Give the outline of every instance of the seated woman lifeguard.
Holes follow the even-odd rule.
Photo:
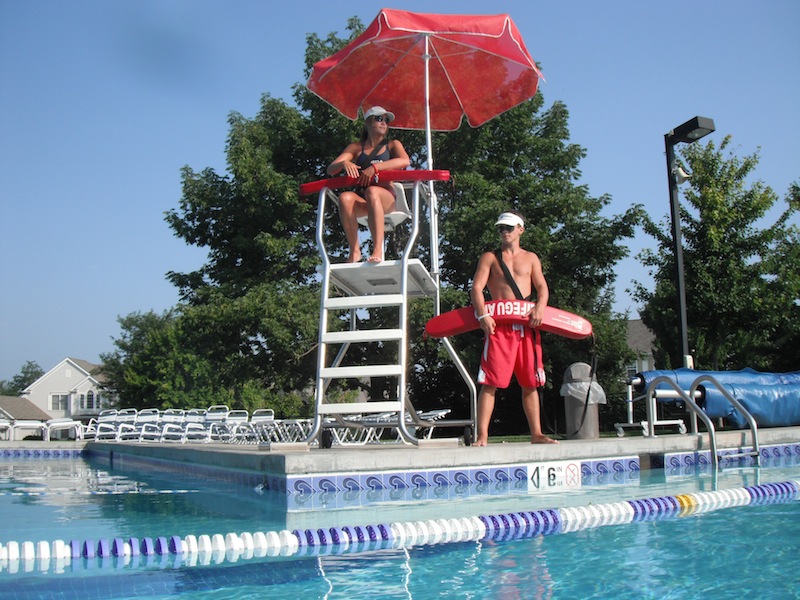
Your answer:
[[[359,178],[360,189],[342,192],[339,198],[339,213],[349,247],[348,263],[361,261],[361,253],[358,238],[358,227],[357,218],[367,215],[374,248],[367,261],[376,263],[383,260],[384,232],[384,214],[395,210],[395,198],[389,182],[375,183],[378,171],[405,169],[411,163],[401,141],[387,139],[388,125],[395,118],[394,114],[379,106],[374,106],[365,113],[365,122],[360,140],[349,144],[343,151],[327,168],[327,175],[332,176],[344,170],[349,177]]]

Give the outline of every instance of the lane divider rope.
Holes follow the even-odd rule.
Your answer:
[[[298,556],[352,553],[389,548],[407,548],[413,546],[492,539],[499,541],[560,533],[566,533],[602,526],[686,516],[737,506],[793,502],[800,498],[800,479],[733,489],[631,500],[611,503],[468,517],[382,524],[281,531],[173,536],[87,540],[28,541],[0,543],[0,570],[11,573],[35,571],[59,573],[69,569],[97,566],[132,567],[156,564],[166,567],[206,565],[271,556]]]

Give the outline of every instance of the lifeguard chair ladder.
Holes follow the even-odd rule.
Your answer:
[[[407,394],[408,356],[408,302],[410,298],[431,298],[434,302],[434,315],[440,314],[440,294],[438,240],[438,210],[433,181],[449,181],[449,172],[439,170],[387,171],[379,173],[381,180],[402,183],[406,193],[411,192],[411,229],[401,257],[375,264],[366,262],[331,264],[324,239],[327,202],[337,202],[334,190],[355,185],[357,181],[346,176],[300,185],[301,196],[318,193],[317,242],[322,261],[320,271],[322,275],[314,420],[312,429],[305,441],[309,444],[318,437],[322,446],[328,446],[322,434],[326,427],[362,427],[354,417],[389,413],[397,416],[393,421],[403,441],[417,445],[421,442],[408,428],[431,427],[434,423],[419,418]],[[397,382],[395,399],[348,403],[326,402],[329,384],[336,378],[393,377]],[[387,364],[343,365],[345,356],[352,343],[398,342],[397,360]],[[469,389],[471,414],[470,420],[437,420],[435,427],[465,427],[465,435],[474,436],[477,395],[477,388],[447,338],[443,342]],[[359,328],[358,310],[384,308],[398,309],[397,328]],[[412,254],[418,243],[423,200],[428,212],[430,247],[430,269]],[[330,311],[350,311],[350,327],[344,331],[329,331]],[[338,351],[332,360],[329,356],[338,345]]]

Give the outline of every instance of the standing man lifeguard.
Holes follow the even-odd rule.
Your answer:
[[[494,408],[497,388],[508,388],[513,372],[522,389],[522,401],[531,434],[531,443],[559,443],[543,434],[541,427],[538,388],[545,384],[545,375],[542,365],[540,337],[535,328],[542,324],[542,317],[549,298],[549,291],[538,256],[520,247],[520,238],[524,230],[524,219],[516,210],[501,213],[496,223],[502,246],[496,253],[486,252],[480,257],[471,287],[471,300],[481,328],[486,335],[478,378],[481,388],[478,399],[478,431],[474,446],[487,446],[489,425]],[[518,324],[499,324],[486,312],[484,292],[487,286],[492,300],[532,298],[535,289],[535,306],[529,314],[529,326]]]

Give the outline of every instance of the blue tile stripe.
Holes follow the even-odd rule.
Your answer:
[[[0,459],[18,459],[23,458],[28,459],[48,459],[81,458],[83,455],[83,449],[42,449],[20,448],[3,448],[0,452]]]
[[[484,540],[503,540],[571,532],[600,526],[624,524],[639,521],[687,517],[694,514],[737,506],[795,502],[800,496],[800,481],[791,480],[733,489],[640,499],[612,503],[448,519],[272,532],[237,533],[143,538],[57,541],[49,542],[11,541],[0,545],[0,571],[18,572],[21,562],[26,570],[64,572],[66,564],[78,568],[91,568],[108,566],[158,564],[166,567],[207,565],[211,563],[232,562],[267,556],[297,556],[352,553],[385,548],[406,548],[418,545]]]
[[[278,489],[289,494],[307,495],[317,493],[331,493],[351,491],[368,491],[413,489],[444,486],[501,485],[513,486],[515,483],[526,482],[531,478],[531,463],[513,464],[458,468],[454,469],[433,469],[409,471],[352,472],[335,475],[327,474],[306,474],[286,477],[285,486]],[[579,463],[580,477],[587,478],[608,475],[640,472],[639,456],[629,456],[594,460],[556,461]],[[271,490],[272,481],[266,487]]]
[[[711,466],[710,450],[703,451],[668,453],[660,456],[652,466],[656,468],[663,468],[667,470],[678,470],[686,467],[705,466]],[[769,460],[774,463],[781,460],[791,461],[800,457],[800,444],[792,443],[788,444],[780,444],[760,447],[760,459]],[[738,457],[734,459],[728,458],[728,455],[752,451],[752,446],[744,446],[739,449],[728,449],[720,451],[720,465],[724,466],[734,461],[738,464],[746,465],[755,463],[753,457]]]

